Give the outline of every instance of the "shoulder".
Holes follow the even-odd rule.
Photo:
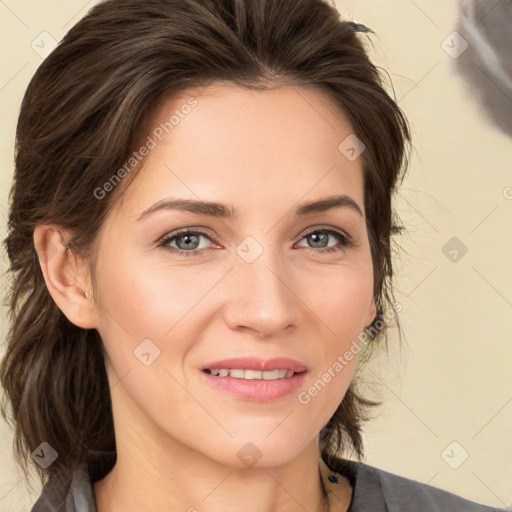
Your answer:
[[[31,512],[97,512],[93,491],[93,483],[109,472],[115,462],[115,452],[92,451],[86,462],[73,471],[61,471],[52,475],[44,486],[38,499],[32,507]]]
[[[62,471],[51,476],[47,483],[44,486],[38,499],[32,507],[31,512],[61,512],[94,511],[90,504],[95,502],[92,496],[92,489],[86,466],[83,465],[74,471],[71,477],[70,473]]]
[[[507,509],[498,509],[471,501],[455,494],[427,484],[391,473],[381,469],[359,462],[343,460],[333,468],[348,477],[354,489],[351,512],[359,512],[371,510],[375,512],[404,512],[409,510],[417,512],[503,512]]]

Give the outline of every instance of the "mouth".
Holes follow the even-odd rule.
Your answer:
[[[211,375],[222,378],[229,377],[238,379],[253,380],[263,380],[268,381],[293,378],[292,377],[297,374],[304,373],[305,370],[297,372],[293,370],[284,368],[282,369],[269,370],[265,371],[252,369],[220,368],[213,368],[211,369],[207,368],[202,371]]]
[[[205,384],[225,396],[230,396],[240,400],[254,402],[268,402],[292,396],[304,385],[308,370],[298,372],[288,369],[279,369],[267,371],[248,369],[231,369],[213,368],[200,370],[199,375],[204,377]]]
[[[205,383],[220,392],[244,400],[264,402],[284,397],[290,395],[303,385],[308,371],[307,367],[299,361],[286,357],[276,357],[268,359],[258,358],[252,355],[212,361],[203,366],[200,373],[204,378]]]

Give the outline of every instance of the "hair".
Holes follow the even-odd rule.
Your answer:
[[[395,313],[391,241],[400,228],[396,226],[391,196],[405,175],[410,137],[408,121],[394,99],[386,92],[384,80],[368,56],[362,33],[372,30],[343,19],[335,8],[322,0],[108,0],[98,4],[74,26],[38,68],[24,95],[16,131],[15,168],[9,199],[8,232],[4,242],[9,260],[9,329],[5,354],[0,367],[0,381],[5,391],[0,410],[14,431],[13,452],[28,481],[28,462],[32,463],[43,483],[60,469],[75,470],[92,450],[115,451],[115,436],[109,385],[105,365],[106,355],[101,337],[95,329],[82,329],[70,322],[55,303],[46,286],[33,237],[37,224],[54,223],[72,232],[66,248],[88,261],[94,277],[95,239],[114,204],[123,194],[120,186],[100,199],[95,193],[125,164],[149,133],[155,112],[164,100],[188,90],[222,82],[256,90],[285,86],[311,87],[326,94],[347,118],[354,133],[365,145],[362,157],[366,221],[373,266],[373,289],[378,313],[365,331],[367,339],[360,359],[367,359],[374,345],[388,342],[385,314]],[[321,455],[333,464],[341,454],[354,453],[359,460],[363,456],[362,423],[368,419],[366,409],[379,404],[360,395],[355,377],[332,417],[320,432]],[[44,441],[57,451],[58,457],[46,470],[31,461],[29,455]],[[125,187],[143,167],[137,164],[122,181]]]

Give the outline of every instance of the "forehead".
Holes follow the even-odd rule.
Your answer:
[[[363,199],[362,158],[350,162],[337,148],[352,132],[351,126],[343,113],[326,94],[318,89],[289,86],[266,90],[251,90],[230,84],[215,84],[203,89],[191,89],[160,104],[150,125],[149,135],[154,142],[141,170],[132,184],[123,195],[123,203],[134,215],[148,207],[148,202],[155,202],[167,196],[187,197],[193,199],[218,200],[240,205],[236,211],[274,200],[281,204],[302,199],[306,194],[312,198],[335,193],[349,193],[355,198]]]

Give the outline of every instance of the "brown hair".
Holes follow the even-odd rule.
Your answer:
[[[57,307],[46,287],[33,239],[34,228],[41,223],[55,223],[73,232],[68,248],[88,260],[94,277],[94,239],[121,192],[121,187],[97,200],[93,194],[123,165],[149,132],[153,113],[162,100],[184,91],[222,81],[261,91],[279,85],[313,87],[325,92],[346,115],[356,136],[364,143],[363,161],[366,220],[373,264],[377,315],[367,330],[372,345],[388,336],[383,313],[394,310],[392,289],[391,236],[395,230],[391,202],[392,194],[407,165],[407,146],[411,142],[407,120],[394,100],[386,92],[377,67],[371,63],[364,47],[364,26],[340,19],[338,11],[323,0],[108,0],[97,5],[75,25],[39,67],[25,93],[17,126],[15,170],[10,196],[8,232],[5,242],[13,287],[8,291],[10,322],[6,352],[0,368],[0,381],[5,390],[1,413],[8,422],[7,405],[11,405],[15,457],[26,473],[29,454],[45,440],[58,452],[58,459],[45,470],[33,464],[43,482],[62,467],[74,469],[85,460],[89,450],[116,450],[109,384],[105,368],[103,343],[96,329],[85,330],[73,325]],[[366,419],[365,408],[377,404],[358,395],[355,378],[335,413],[320,433],[322,456],[334,461],[335,455],[352,449],[360,459],[363,454],[361,423]],[[136,166],[123,181],[130,182],[141,168]]]

